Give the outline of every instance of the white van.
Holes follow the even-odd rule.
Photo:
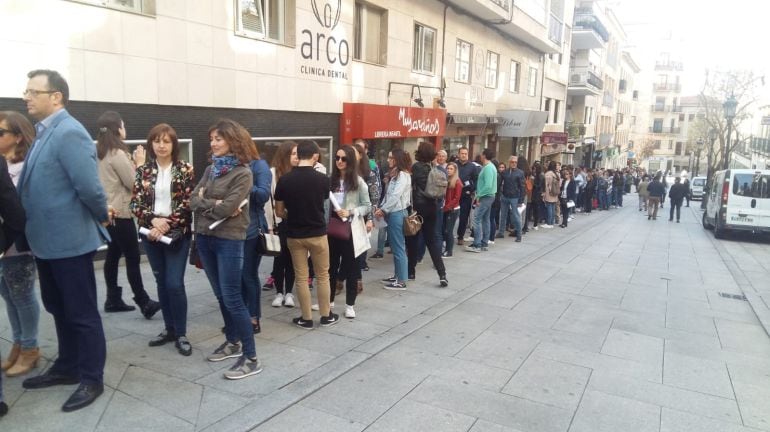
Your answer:
[[[704,228],[709,229],[713,227],[715,238],[723,238],[726,233],[733,231],[742,231],[756,233],[770,233],[770,170],[733,169],[715,172],[714,184],[708,194],[707,206],[702,221]]]
[[[690,191],[692,200],[699,200],[703,199],[704,189],[706,185],[707,178],[704,176],[695,176],[690,183]]]

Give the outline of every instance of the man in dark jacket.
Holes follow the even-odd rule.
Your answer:
[[[462,245],[467,227],[474,196],[479,170],[478,166],[469,160],[469,150],[463,147],[458,150],[458,162],[457,160],[459,178],[463,185],[462,194],[460,201],[460,213],[457,232],[458,240],[458,245]]]
[[[648,220],[657,218],[657,214],[661,199],[660,197],[665,195],[665,188],[661,182],[661,175],[659,174],[654,177],[653,181],[649,184],[647,190],[649,195],[648,204]]]
[[[518,209],[523,203],[522,197],[524,197],[526,189],[524,172],[517,167],[518,161],[517,155],[509,158],[508,168],[500,174],[501,180],[501,207],[500,222],[497,235],[498,238],[502,238],[508,222],[508,218],[511,217],[513,221],[517,242],[521,242],[522,231],[520,215]]]
[[[681,207],[684,199],[688,192],[687,187],[681,183],[680,177],[675,177],[675,184],[670,188],[669,192],[669,196],[671,208],[670,209],[670,216],[669,221],[673,221],[674,213],[676,209],[676,222],[679,223],[680,221],[680,217]]]

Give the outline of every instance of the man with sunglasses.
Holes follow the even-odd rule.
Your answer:
[[[23,388],[36,389],[60,385],[80,384],[62,407],[63,412],[74,411],[89,405],[102,394],[106,347],[104,332],[98,310],[93,258],[96,249],[110,239],[104,226],[109,223],[106,195],[99,180],[95,146],[85,128],[65,110],[69,95],[68,83],[57,71],[36,69],[28,74],[29,80],[24,95],[29,115],[39,122],[35,125],[37,134],[18,182],[19,199],[27,214],[26,241],[36,259],[43,303],[47,311],[53,315],[57,333],[59,353],[53,364],[44,374],[24,380]]]

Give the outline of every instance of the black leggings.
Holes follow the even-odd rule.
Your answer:
[[[427,248],[434,266],[440,278],[446,276],[446,271],[441,254],[441,244],[436,235],[435,231],[437,212],[437,205],[434,201],[433,203],[422,203],[414,206],[414,210],[422,217],[423,223],[421,230]],[[409,236],[405,238],[408,261],[408,275],[411,276],[415,275],[415,268],[417,263],[418,243],[418,236]]]
[[[361,269],[354,254],[352,238],[348,240],[341,240],[328,236],[329,248],[329,255],[330,263],[329,267],[330,285],[330,301],[334,303],[336,291],[334,287],[337,280],[345,280],[346,292],[346,305],[354,306],[357,295],[357,283],[361,278]]]
[[[139,265],[140,259],[136,227],[132,219],[115,218],[114,225],[108,225],[107,230],[111,237],[106,256],[103,269],[105,281],[107,288],[107,302],[121,299],[121,291],[117,284],[118,274],[118,264],[121,256],[125,256],[127,278],[134,296],[134,301],[141,306],[150,298],[144,288]]]

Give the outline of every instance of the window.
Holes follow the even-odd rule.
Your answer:
[[[770,198],[770,176],[759,174],[752,174],[735,174],[732,182],[733,188],[733,194],[746,197],[765,199]]]
[[[660,118],[658,119],[654,119],[653,129],[652,132],[655,133],[662,133],[663,129],[663,120],[664,119]]]
[[[683,143],[681,142],[676,142],[675,153],[676,154],[680,154],[684,155],[683,150]]]
[[[510,88],[510,92],[519,93],[520,79],[521,65],[517,62],[512,60],[511,63],[510,76],[510,80],[509,84]]]
[[[294,8],[286,8],[286,2],[292,0],[237,0],[236,5],[237,10],[236,19],[236,34],[247,37],[262,39],[267,39],[280,42],[284,42],[286,33],[290,34],[294,31],[287,31],[286,24],[286,11]]]
[[[559,124],[559,114],[560,102],[562,101],[556,100],[555,99],[554,103],[553,123]]]
[[[661,140],[655,140],[654,143],[654,148],[659,150],[661,147]]]
[[[466,83],[470,82],[471,61],[471,57],[473,46],[469,43],[458,39],[456,45],[456,61],[455,80],[459,82]]]
[[[138,13],[155,16],[155,0],[73,0],[77,2],[113,9]]]
[[[412,68],[414,71],[421,72],[434,73],[434,67],[435,43],[436,30],[421,24],[415,23],[414,31],[413,63]]]
[[[679,121],[681,122],[685,121],[685,114],[679,114]]]
[[[491,88],[497,88],[498,75],[499,69],[499,54],[487,50],[486,75],[486,87]]]
[[[536,96],[537,92],[537,77],[538,69],[534,67],[530,67],[529,70],[528,87],[527,92],[528,96]]]
[[[674,146],[674,142],[673,140],[669,140],[668,143],[668,148],[669,150],[673,150]]]
[[[354,32],[354,59],[361,61],[378,64],[386,64],[387,40],[387,12],[383,9],[377,8],[367,4],[357,2],[355,5]]]
[[[694,114],[693,114],[689,114],[688,117],[688,121],[692,122],[693,120],[694,122],[695,116]]]
[[[548,123],[548,119],[550,119],[551,109],[551,99],[549,98],[545,98],[544,101],[544,105],[543,110],[548,113],[548,117],[546,122]]]
[[[585,107],[584,118],[584,124],[592,124],[593,114],[593,107]]]

